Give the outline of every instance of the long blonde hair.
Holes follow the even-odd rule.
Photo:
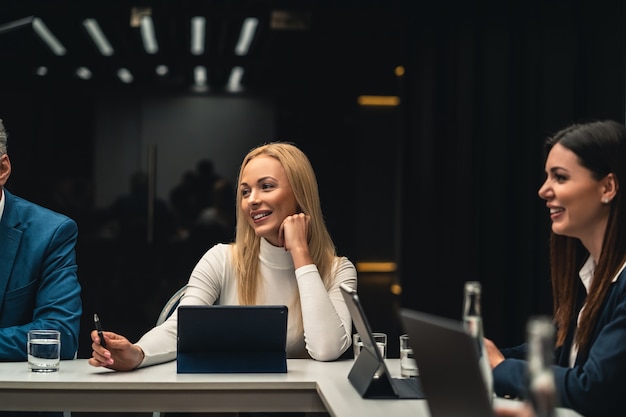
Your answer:
[[[325,287],[329,288],[331,281],[331,271],[336,253],[336,249],[324,222],[315,173],[307,156],[298,148],[294,144],[286,142],[271,142],[252,149],[245,157],[240,168],[237,184],[241,181],[243,170],[252,159],[261,155],[273,157],[280,162],[285,171],[300,211],[310,216],[310,233],[308,241],[311,255],[324,283]],[[238,191],[236,205],[236,218],[237,222],[235,241],[231,248],[233,261],[238,281],[238,293],[240,305],[255,305],[260,279],[260,266],[259,262],[260,244],[260,239],[248,221],[247,216],[243,211],[241,203],[242,198]]]

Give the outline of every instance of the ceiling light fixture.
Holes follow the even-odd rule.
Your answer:
[[[80,78],[84,80],[88,80],[92,78],[92,72],[87,67],[81,66],[76,69],[76,75]]]
[[[236,66],[232,68],[227,84],[226,89],[231,92],[237,92],[242,89],[241,82],[244,73],[244,69],[240,66]]]
[[[141,17],[140,29],[143,43],[145,49],[147,53],[152,54],[156,54],[158,51],[158,45],[154,29],[153,21],[151,15],[145,15]]]
[[[253,17],[249,17],[244,20],[240,33],[239,39],[235,48],[235,53],[240,56],[245,55],[248,53],[250,45],[254,37],[256,29],[258,25],[258,19]]]
[[[134,78],[131,72],[126,68],[122,67],[117,71],[117,75],[120,80],[125,83],[128,84],[133,82]]]
[[[66,54],[66,49],[61,43],[52,33],[45,24],[40,18],[35,17],[32,24],[34,30],[41,39],[45,42],[55,55],[62,56]]]
[[[207,71],[205,67],[201,65],[194,67],[194,83],[191,88],[194,91],[198,93],[203,93],[209,90],[207,78]]]
[[[168,74],[169,72],[169,68],[167,65],[161,64],[162,65],[158,65],[155,69],[156,74],[160,76],[164,76]]]
[[[36,68],[35,73],[37,75],[42,77],[48,74],[48,68],[45,66],[40,66]]]
[[[110,43],[102,31],[97,21],[91,17],[87,19],[83,20],[83,25],[102,55],[107,56],[111,56],[114,52],[114,50]]]
[[[200,87],[206,86],[207,82],[207,75],[206,68],[203,66],[196,66],[194,69],[194,80],[195,86]]]
[[[191,19],[191,53],[195,55],[200,55],[204,53],[205,43],[205,31],[206,21],[205,17],[200,16],[196,16]]]
[[[21,27],[25,27],[32,24],[33,18],[33,16],[30,16],[16,20],[0,25],[0,34],[2,34],[16,29],[20,29]]]

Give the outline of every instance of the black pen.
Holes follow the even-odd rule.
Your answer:
[[[104,338],[101,324],[99,318],[97,314],[94,314],[94,321],[98,336],[99,336],[100,340],[100,345],[105,348],[106,348],[106,343]]]

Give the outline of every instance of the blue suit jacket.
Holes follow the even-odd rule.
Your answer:
[[[569,367],[569,355],[573,342],[575,319],[568,333],[564,345],[555,352],[556,364],[554,370],[558,399],[561,406],[573,409],[587,417],[624,415],[623,397],[626,385],[626,269],[620,275],[617,281],[611,284],[602,307],[590,341],[589,353],[579,352],[573,368]],[[521,345],[515,348],[501,349],[506,359],[494,369],[494,391],[501,396],[507,395],[525,397],[527,389],[526,364],[526,345]],[[581,284],[580,293],[585,291]]]
[[[77,278],[77,269],[75,249],[78,233],[76,222],[69,218],[15,196],[4,189],[5,207],[0,223],[0,361],[22,361],[27,359],[26,348],[27,334],[30,329],[58,329],[61,333],[61,359],[73,359],[78,349],[78,339],[82,306],[80,295],[80,285]]]

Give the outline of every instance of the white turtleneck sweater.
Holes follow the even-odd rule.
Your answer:
[[[261,239],[260,255],[262,283],[258,299],[259,305],[286,305],[288,309],[287,356],[291,358],[311,358],[322,361],[336,360],[351,344],[352,323],[350,314],[341,293],[340,284],[344,283],[351,288],[356,289],[357,277],[355,266],[346,257],[337,257],[332,270],[332,285],[326,291],[316,265],[306,265],[295,270],[291,255],[284,248],[272,246],[266,239]],[[185,294],[179,305],[238,305],[237,281],[231,259],[229,244],[218,244],[206,252],[192,271]],[[174,312],[163,324],[152,329],[142,336],[136,344],[144,351],[145,357],[140,367],[175,360],[177,345],[177,312]],[[296,302],[299,295],[302,314],[302,325],[299,319],[299,313]]]

